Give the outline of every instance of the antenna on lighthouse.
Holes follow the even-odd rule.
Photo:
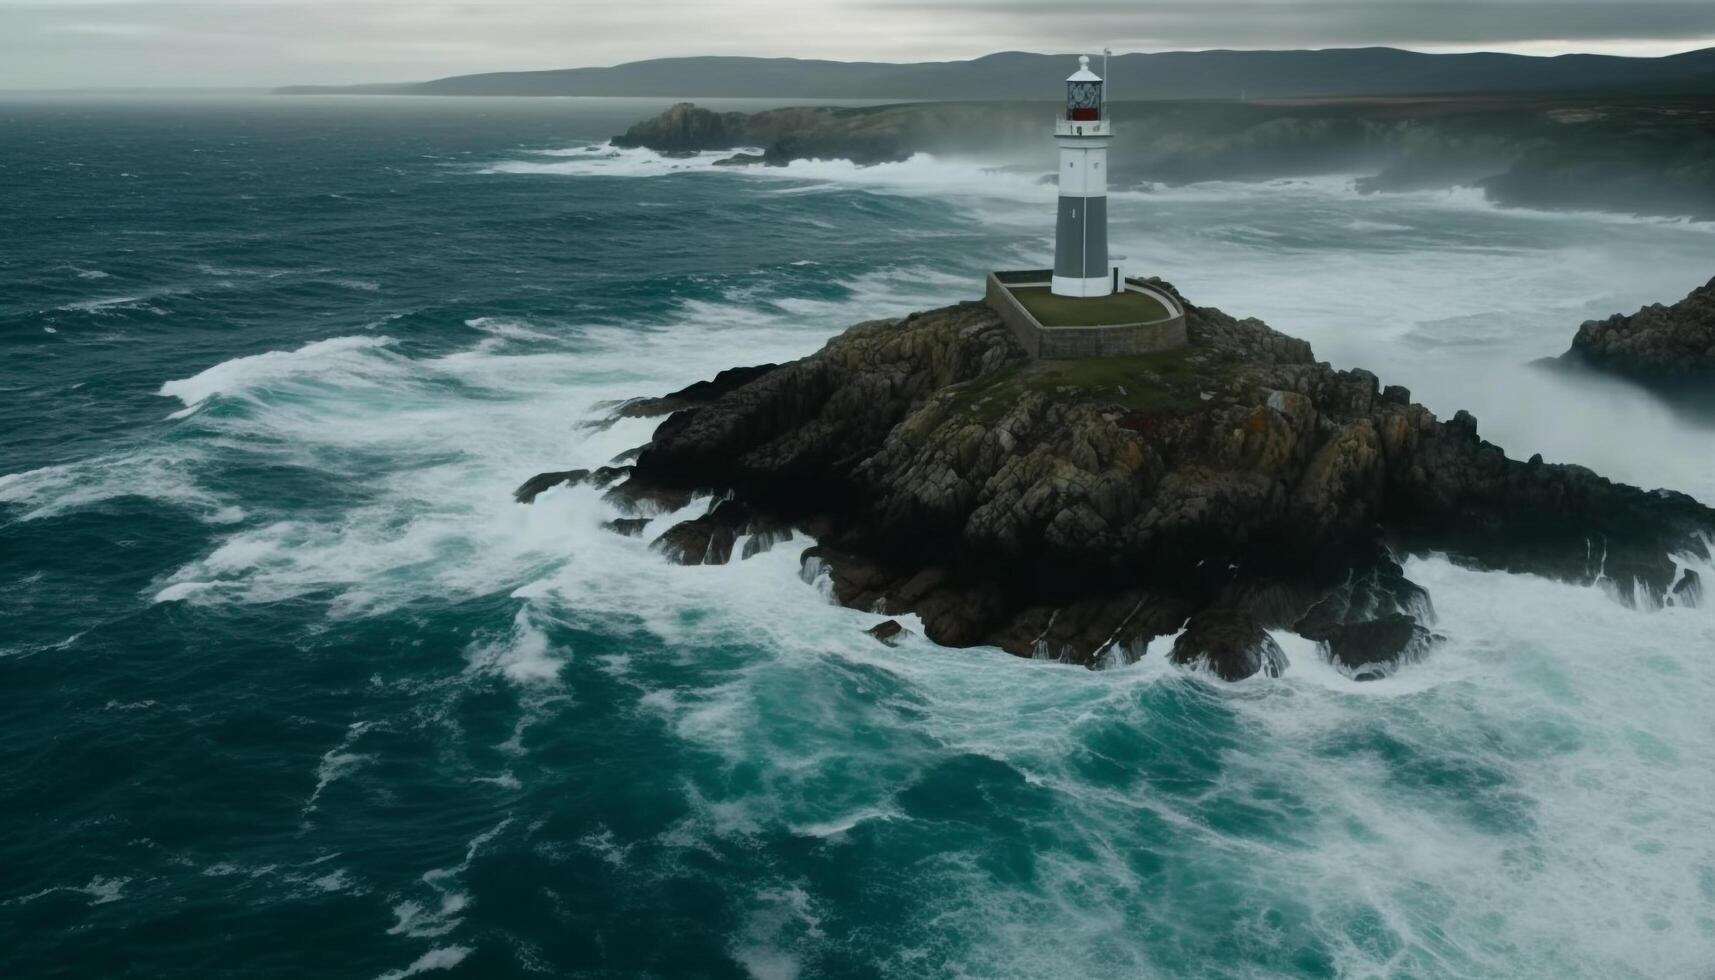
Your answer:
[[[1103,52],[1104,59],[1102,76],[1104,81],[1103,90],[1102,119],[1107,119],[1106,105],[1110,99],[1110,88],[1109,59],[1111,55],[1111,49],[1104,47]]]

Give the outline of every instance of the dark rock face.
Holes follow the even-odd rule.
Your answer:
[[[1704,596],[1704,589],[1701,577],[1696,571],[1686,570],[1681,580],[1673,587],[1672,594],[1677,604],[1683,606],[1701,606]]]
[[[740,535],[799,527],[820,542],[802,556],[806,579],[826,576],[841,604],[889,615],[917,612],[931,641],[952,646],[995,644],[1013,653],[1097,666],[1130,661],[1190,621],[1198,630],[1179,645],[1226,677],[1278,670],[1285,660],[1256,631],[1288,629],[1318,641],[1355,673],[1382,672],[1426,651],[1433,610],[1425,591],[1406,579],[1391,554],[1433,548],[1481,566],[1587,583],[1602,575],[1664,594],[1677,578],[1669,552],[1700,554],[1715,512],[1684,495],[1616,485],[1582,468],[1516,461],[1478,436],[1478,421],[1464,412],[1445,422],[1365,371],[1338,371],[1315,361],[1309,345],[1265,326],[1186,303],[1190,348],[1136,358],[1032,364],[993,312],[974,303],[853,327],[811,357],[685,391],[609,499],[638,510],[687,503],[693,493],[715,493],[722,504],[666,534],[658,546],[680,561],[727,560]]]
[[[715,161],[714,166],[723,167],[739,167],[763,164],[767,162],[767,158],[764,154],[744,153],[740,153]]]
[[[782,166],[799,159],[846,159],[862,165],[906,160],[920,147],[922,130],[933,129],[934,120],[908,115],[903,118],[886,110],[829,107],[783,108],[747,114],[742,112],[719,113],[682,102],[653,118],[640,122],[612,140],[614,146],[647,148],[668,155],[762,147],[763,154],[741,153],[717,162],[721,165],[749,165],[757,163]]]
[[[629,466],[605,466],[597,469],[589,473],[587,479],[588,484],[598,489],[606,488],[628,475],[633,468]]]
[[[887,620],[865,631],[865,633],[880,642],[890,647],[896,647],[902,639],[911,635],[897,620]]]
[[[623,518],[604,522],[603,528],[625,537],[638,537],[642,536],[650,522],[650,518]]]
[[[1421,626],[1412,616],[1394,612],[1379,619],[1337,625],[1328,630],[1322,642],[1323,649],[1333,663],[1354,680],[1374,680],[1387,676],[1402,666],[1419,660],[1436,644],[1446,639]]]
[[[688,408],[713,402],[727,393],[753,381],[776,369],[778,365],[767,364],[758,366],[730,368],[721,372],[712,380],[695,382],[683,389],[658,398],[642,398],[632,400],[621,405],[618,414],[622,417],[645,418],[663,416]],[[644,447],[640,447],[629,454],[634,458]]]
[[[678,103],[659,115],[634,126],[624,135],[614,138],[613,144],[622,147],[645,147],[666,154],[691,154],[705,150],[722,150],[735,148],[743,131],[742,124],[731,125],[728,118],[744,114],[722,114],[698,107],[691,103]]]
[[[575,470],[545,473],[532,477],[514,491],[515,501],[524,504],[530,504],[542,493],[552,488],[563,484],[578,485],[590,477],[590,470],[580,469]]]
[[[1175,642],[1170,655],[1171,660],[1178,665],[1205,667],[1225,681],[1242,680],[1260,674],[1277,678],[1287,668],[1287,658],[1277,643],[1250,614],[1231,609],[1211,609],[1195,615]]]
[[[729,563],[740,537],[745,539],[745,546],[740,556],[741,560],[753,557],[792,537],[792,529],[767,515],[758,513],[744,503],[733,499],[722,499],[703,516],[677,523],[651,545],[676,563],[687,565]]]
[[[603,500],[624,513],[639,517],[645,517],[674,512],[689,506],[695,495],[692,489],[686,488],[656,486],[634,477],[611,489],[603,496]]]
[[[1174,185],[1213,180],[1250,181],[1363,171],[1376,174],[1356,182],[1363,192],[1478,186],[1495,203],[1534,208],[1567,208],[1715,218],[1715,146],[1708,138],[1711,114],[1707,96],[1609,103],[1596,109],[1578,97],[1557,108],[1536,97],[1501,102],[1489,97],[1357,107],[1346,103],[1274,105],[1155,102],[1122,102],[1111,107],[1119,123],[1109,179],[1123,186],[1144,182]],[[984,95],[974,102],[924,101],[881,106],[786,108],[750,113],[717,113],[683,104],[633,127],[613,142],[673,154],[755,147],[770,165],[801,158],[846,159],[862,164],[908,159],[914,153],[1017,159],[1020,148],[1037,148],[1028,167],[1053,179],[1052,147],[1041,138],[1041,106]]]
[[[726,564],[731,560],[733,549],[741,530],[747,526],[751,518],[750,508],[736,501],[725,499],[700,518],[681,522],[671,528],[650,546],[678,564],[687,565],[710,564]]]
[[[1715,279],[1673,306],[1651,305],[1634,314],[1585,323],[1578,332],[1569,351],[1561,360],[1624,376],[1647,385],[1672,389],[1675,394],[1702,394],[1715,399]]]

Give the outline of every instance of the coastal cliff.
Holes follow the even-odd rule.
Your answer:
[[[885,615],[917,613],[931,641],[952,646],[997,645],[1011,652],[1098,666],[1141,656],[1153,638],[1181,634],[1168,656],[1232,679],[1281,670],[1285,657],[1264,630],[1288,629],[1320,643],[1326,655],[1354,677],[1382,676],[1436,643],[1431,597],[1405,578],[1395,556],[1431,548],[1483,567],[1583,582],[1611,580],[1621,591],[1687,602],[1698,584],[1681,575],[1669,553],[1703,553],[1715,512],[1684,495],[1614,484],[1583,468],[1513,460],[1481,437],[1467,412],[1445,422],[1366,371],[1339,371],[1316,361],[1307,342],[1186,302],[1190,347],[1160,354],[1088,361],[1031,362],[993,311],[972,303],[852,327],[807,359],[731,372],[671,396],[628,403],[624,415],[668,415],[606,497],[637,516],[677,510],[701,494],[712,494],[709,512],[668,529],[653,545],[673,560],[699,565],[740,559],[804,531],[817,541],[803,556],[807,576],[829,575],[839,602]]]
[[[1114,178],[1122,183],[1175,185],[1212,180],[1252,181],[1291,177],[1363,174],[1356,186],[1367,193],[1475,186],[1497,204],[1542,208],[1594,209],[1715,219],[1715,146],[1708,138],[1715,116],[1708,99],[1577,98],[1515,97],[1254,102],[1118,102],[1109,107],[1115,122]],[[755,148],[761,153],[735,162],[783,165],[799,159],[846,159],[862,165],[906,160],[916,153],[963,155],[1052,171],[1051,142],[1043,135],[1053,107],[1033,102],[939,102],[860,107],[816,107],[718,113],[684,102],[614,138],[614,145],[677,153]]]
[[[1624,377],[1676,398],[1715,403],[1715,278],[1677,303],[1650,305],[1633,314],[1583,323],[1561,362],[1590,368]]]

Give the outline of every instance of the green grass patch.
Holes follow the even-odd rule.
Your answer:
[[[1148,413],[1190,411],[1203,405],[1202,393],[1216,391],[1225,384],[1224,362],[1210,351],[1187,348],[1136,356],[1038,362],[1027,366],[1012,368],[961,387],[954,397],[953,410],[982,424],[994,422],[1029,393],[1070,401],[1095,401]]]
[[[1219,382],[1209,352],[1188,348],[1134,356],[1039,362],[1027,376],[1027,384],[1044,394],[1093,396],[1138,411],[1186,410],[1201,405],[1201,393],[1214,388]]]
[[[1155,322],[1170,317],[1169,311],[1157,300],[1147,295],[1128,291],[1100,297],[1079,298],[1053,295],[1049,287],[1013,287],[1011,292],[1044,328],[1097,326]]]

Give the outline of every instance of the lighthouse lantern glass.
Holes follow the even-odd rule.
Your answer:
[[[1072,81],[1068,83],[1067,106],[1067,119],[1079,121],[1095,121],[1100,119],[1101,111],[1101,81]]]

